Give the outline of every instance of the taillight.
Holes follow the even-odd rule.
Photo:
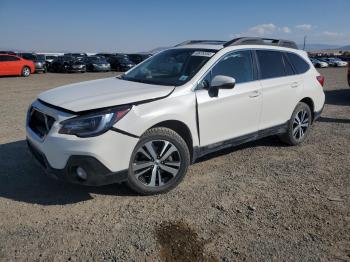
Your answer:
[[[325,78],[324,76],[320,75],[316,77],[318,81],[322,87],[324,86]]]

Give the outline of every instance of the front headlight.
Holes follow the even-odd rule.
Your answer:
[[[60,123],[62,125],[58,133],[62,134],[75,135],[79,137],[91,137],[99,135],[107,131],[108,130],[128,113],[131,107],[124,107],[120,108],[111,109],[101,112],[90,114],[84,116],[80,116],[65,120]]]

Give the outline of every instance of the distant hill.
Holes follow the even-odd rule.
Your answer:
[[[306,51],[313,51],[320,50],[333,49],[337,49],[341,47],[338,45],[319,44],[306,44]],[[303,44],[298,44],[298,46],[301,50],[303,48]]]
[[[307,44],[305,49],[307,50],[305,51],[310,51],[327,50],[334,50],[349,51],[350,49],[350,45],[342,46],[337,45],[319,44]],[[301,50],[303,48],[303,44],[298,44],[298,46]]]
[[[350,51],[350,45],[346,45],[348,46],[344,46],[340,48],[338,48],[342,51]]]

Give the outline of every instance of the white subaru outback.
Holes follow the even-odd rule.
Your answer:
[[[285,142],[291,145],[297,145],[304,141],[309,132],[310,126],[320,115],[324,105],[325,97],[323,90],[324,79],[315,69],[304,51],[298,50],[295,43],[287,40],[254,38],[245,37],[227,41],[188,41],[157,54],[120,76],[68,85],[47,91],[39,95],[28,110],[26,126],[27,138],[29,148],[48,173],[59,179],[85,185],[101,185],[125,181],[129,187],[141,194],[153,194],[167,191],[178,185],[185,175],[189,165],[205,154],[271,135],[277,135]]]

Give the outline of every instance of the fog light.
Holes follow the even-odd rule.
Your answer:
[[[83,180],[87,180],[87,172],[81,167],[77,167],[76,172],[77,176],[81,179]]]

